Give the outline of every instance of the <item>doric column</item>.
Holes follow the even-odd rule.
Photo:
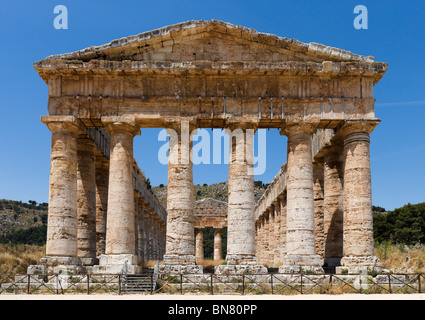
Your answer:
[[[284,258],[283,265],[278,269],[282,272],[298,272],[301,270],[312,270],[316,272],[322,272],[322,259],[316,253],[315,232],[314,209],[313,176],[311,135],[313,131],[312,126],[299,124],[290,126],[285,128],[285,132],[288,137],[287,160],[287,232],[286,245],[287,253]]]
[[[237,273],[249,271],[260,273],[267,272],[266,268],[257,264],[255,239],[254,194],[253,151],[253,144],[255,128],[239,124],[232,127],[232,131],[226,130],[229,134],[230,138],[228,193],[228,221],[227,244],[227,266],[219,266],[215,268],[216,272],[221,272],[226,268],[226,272]]]
[[[46,258],[41,259],[40,263],[52,267],[59,265],[80,265],[81,261],[77,256],[77,139],[77,135],[84,132],[81,128],[77,119],[72,116],[42,116],[41,121],[47,125],[52,134],[49,191],[48,225],[46,249]]]
[[[344,176],[343,155],[342,156],[343,150],[341,144],[335,144],[325,151],[324,160],[324,223],[325,245],[324,257],[326,265],[332,268],[339,265],[343,254],[343,217],[344,195],[343,187],[344,181],[343,174]]]
[[[137,232],[138,244],[138,255],[139,261],[146,261],[145,252],[146,233],[145,232],[145,214],[144,212],[145,210],[144,206],[143,201],[140,197],[137,202],[138,208],[138,228]]]
[[[95,161],[95,152],[96,146],[84,135],[83,135],[77,139],[77,195],[78,199],[77,203],[78,223],[77,241],[78,245],[78,255],[81,259],[83,265],[93,265],[98,263],[98,259],[96,257],[96,183],[95,174],[96,170]]]
[[[274,214],[274,219],[273,224],[274,228],[273,235],[273,265],[275,266],[279,264],[280,264],[280,226],[281,220],[280,203],[279,199],[277,199],[273,202]]]
[[[283,263],[283,259],[286,254],[286,234],[287,230],[286,225],[286,192],[283,192],[285,193],[279,196],[280,204],[280,211],[281,215],[280,226],[280,250],[279,261]]]
[[[325,241],[324,228],[324,168],[322,159],[319,161],[313,163],[313,182],[314,204],[315,230],[316,252],[319,255],[323,258],[324,254]]]
[[[370,144],[369,129],[367,125],[360,122],[350,124],[345,128],[344,147],[344,155],[345,159],[344,170],[344,210],[343,253],[344,257],[341,260],[341,269],[346,269],[348,266],[349,271],[357,272],[361,268],[375,269],[381,266],[378,258],[374,256],[373,225],[371,187],[370,149]]]
[[[194,207],[193,184],[193,166],[191,157],[192,149],[191,135],[195,133],[195,127],[185,120],[180,123],[176,123],[172,124],[167,128],[167,132],[170,136],[169,141],[170,148],[168,162],[167,214],[167,226],[166,253],[164,256],[164,266],[161,267],[162,272],[182,272],[197,273],[202,272],[202,266],[195,266],[194,229]]]
[[[204,228],[197,228],[195,229],[196,243],[196,259],[197,261],[201,261],[204,260],[204,243],[203,245],[204,237]]]
[[[214,261],[217,261],[222,259],[222,229],[220,228],[214,228],[214,252],[213,257]]]
[[[102,156],[97,156],[96,158],[95,181],[96,179],[96,256],[100,258],[100,255],[105,253],[106,239],[106,232],[107,210],[108,193],[109,177],[109,162]]]
[[[138,268],[138,261],[135,249],[135,226],[134,181],[133,177],[134,173],[133,140],[134,136],[140,134],[140,129],[133,118],[129,117],[103,117],[102,121],[111,138],[110,157],[109,185],[108,194],[108,213],[106,237],[106,246],[105,255],[101,255],[100,266],[104,267],[105,271],[114,272],[120,272],[124,263],[127,263],[129,273],[137,272]]]

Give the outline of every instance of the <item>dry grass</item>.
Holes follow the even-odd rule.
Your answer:
[[[32,265],[37,264],[41,258],[45,256],[45,249],[44,247],[28,245],[8,245],[0,244],[0,274],[26,274],[28,265]]]
[[[397,245],[391,244],[386,242],[376,245],[375,250],[375,254],[381,261],[383,269],[387,269],[394,273],[425,273],[425,245],[417,245],[413,246]]]

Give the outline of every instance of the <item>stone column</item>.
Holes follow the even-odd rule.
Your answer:
[[[121,272],[123,266],[126,262],[129,273],[136,273],[140,270],[135,248],[134,177],[133,136],[140,134],[140,129],[137,125],[134,119],[125,117],[103,117],[102,120],[111,137],[110,164],[108,198],[108,215],[106,237],[106,246],[105,255],[101,256],[97,272],[105,272],[116,273]]]
[[[68,272],[80,272],[81,261],[77,256],[77,139],[77,135],[84,132],[76,118],[72,116],[42,116],[41,121],[47,125],[52,134],[49,191],[48,228],[47,232],[46,253],[46,257],[41,259],[40,264],[46,266],[50,271],[58,272],[63,269]]]
[[[195,229],[196,239],[196,259],[197,261],[201,261],[204,260],[204,243],[203,245],[204,237],[204,229],[202,228],[197,228]]]
[[[324,162],[324,223],[325,245],[324,257],[325,259],[325,265],[333,269],[334,267],[339,266],[343,253],[343,224],[344,192],[343,187],[344,181],[343,174],[344,176],[343,155],[342,145],[336,144],[325,151]]]
[[[147,261],[151,260],[152,255],[151,254],[151,225],[150,212],[149,212],[147,204],[145,204],[144,209],[144,230],[145,236],[144,253],[145,261]]]
[[[308,270],[316,272],[323,272],[322,266],[323,262],[319,255],[316,254],[315,231],[314,210],[313,176],[312,159],[312,150],[311,135],[313,131],[312,126],[299,124],[287,127],[285,131],[288,137],[287,160],[287,231],[286,246],[287,252],[282,264],[284,265],[279,268],[279,272],[298,272]]]
[[[255,225],[254,208],[255,204],[254,197],[253,151],[254,127],[241,127],[241,125],[236,125],[230,133],[230,138],[229,168],[228,191],[228,216],[227,249],[227,265],[223,266],[217,266],[214,272],[221,273],[241,273],[245,272],[258,273],[267,273],[267,269],[263,266],[258,265],[255,249]]]
[[[274,246],[273,255],[273,265],[275,266],[279,264],[280,264],[280,226],[281,220],[280,203],[279,199],[278,199],[273,202],[274,212],[274,219],[273,224],[274,228],[273,235],[273,248]]]
[[[344,172],[344,206],[343,257],[341,260],[341,267],[337,267],[337,272],[347,268],[349,272],[358,272],[363,269],[380,269],[380,261],[374,254],[371,184],[370,153],[369,147],[370,143],[369,130],[361,123],[354,123],[345,128],[346,132],[344,140],[344,155],[345,159]]]
[[[283,259],[286,254],[286,202],[286,192],[283,192],[285,193],[279,196],[280,202],[280,211],[281,215],[280,226],[280,252],[279,259],[283,264]]]
[[[170,136],[169,141],[170,149],[168,163],[167,213],[167,224],[166,253],[164,256],[164,265],[160,266],[160,272],[167,273],[202,273],[202,266],[195,265],[194,230],[194,208],[192,158],[191,160],[192,147],[191,134],[193,134],[195,127],[184,121],[182,123],[171,124],[167,131]]]
[[[218,261],[222,259],[222,229],[220,228],[214,228],[214,252],[213,257],[214,261]]]
[[[141,262],[146,261],[145,254],[145,244],[146,240],[145,225],[145,220],[144,215],[145,217],[143,201],[140,197],[138,200],[138,228],[137,232],[138,238],[138,250],[139,248],[138,254],[139,262]]]
[[[107,210],[108,193],[109,177],[109,161],[102,156],[97,156],[96,159],[95,180],[96,178],[96,256],[99,258],[101,254],[105,254],[106,240],[106,232]]]
[[[313,182],[314,204],[315,230],[316,252],[319,256],[324,257],[325,238],[324,231],[324,167],[322,159],[318,161],[313,163]]]
[[[78,225],[77,237],[78,251],[78,255],[81,259],[83,265],[90,266],[98,264],[98,260],[96,257],[96,185],[95,174],[96,170],[95,161],[95,152],[96,146],[85,136],[83,135],[77,139],[77,195],[78,199],[77,203]]]

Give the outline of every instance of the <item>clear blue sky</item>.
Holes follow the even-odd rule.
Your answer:
[[[0,198],[27,201],[47,202],[50,158],[50,131],[39,120],[40,115],[47,115],[47,87],[33,68],[33,63],[49,55],[75,51],[93,45],[101,45],[112,40],[188,20],[215,19],[306,42],[316,42],[361,54],[374,56],[376,60],[389,63],[389,71],[375,88],[376,114],[383,121],[372,134],[371,148],[373,203],[391,210],[407,203],[425,202],[425,67],[423,60],[425,56],[425,6],[423,0],[395,1],[332,0],[326,1],[283,1],[216,0],[142,1],[32,0],[10,1],[3,0],[0,4],[0,102],[1,114],[0,137]],[[145,130],[135,141],[135,156],[140,166],[154,185],[167,184],[167,167],[157,161],[158,148],[164,143],[157,141],[158,130]],[[286,140],[274,129],[267,132],[267,171],[257,179],[269,183],[286,159]],[[213,183],[228,180],[227,165],[200,165],[194,167],[194,184]],[[64,5],[68,7],[69,30],[56,30],[53,26],[54,15],[53,10],[56,5]],[[361,4],[368,8],[368,30],[357,30],[353,27],[354,7]]]

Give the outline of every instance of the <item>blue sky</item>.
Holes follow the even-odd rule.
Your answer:
[[[375,88],[376,114],[382,121],[372,134],[371,150],[373,203],[391,210],[407,203],[425,202],[425,74],[425,40],[425,5],[419,0],[353,1],[349,0],[309,1],[257,1],[241,0],[211,1],[193,0],[165,1],[92,1],[76,0],[10,1],[2,0],[0,4],[0,100],[1,115],[0,136],[0,198],[27,201],[47,202],[50,158],[50,131],[40,121],[40,115],[47,115],[47,87],[33,68],[33,63],[49,55],[75,51],[93,45],[101,45],[115,39],[151,30],[187,20],[215,19],[306,42],[315,42],[351,51],[358,54],[374,56],[376,60],[389,63],[389,70]],[[167,167],[158,163],[158,150],[164,142],[158,140],[158,130],[149,129],[134,140],[134,153],[139,165],[154,185],[167,184]],[[255,179],[270,182],[286,159],[286,139],[274,129],[267,132],[267,171],[262,175]],[[194,165],[194,184],[213,183],[228,180],[227,165]],[[69,29],[57,31],[53,25],[55,15],[52,11],[56,5],[65,5],[68,9]],[[353,27],[354,7],[361,4],[368,8],[368,30],[357,30]]]

